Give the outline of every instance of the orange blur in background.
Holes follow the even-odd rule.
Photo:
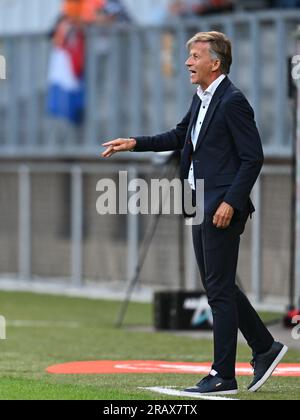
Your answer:
[[[67,16],[73,20],[77,20],[82,21],[86,23],[91,23],[95,21],[97,17],[97,12],[105,6],[106,0],[64,0],[63,9],[63,13]]]

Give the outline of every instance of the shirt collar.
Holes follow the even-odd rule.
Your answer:
[[[204,92],[201,87],[201,86],[198,87],[197,92],[197,93],[201,100],[203,100],[204,97],[208,96],[212,98],[214,95],[217,89],[222,82],[226,77],[227,76],[223,74],[217,78]]]

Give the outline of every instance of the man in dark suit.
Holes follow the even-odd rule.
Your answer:
[[[214,324],[214,363],[210,375],[199,382],[195,388],[190,388],[185,391],[202,394],[234,394],[238,392],[235,370],[238,329],[242,332],[253,352],[254,379],[248,389],[253,392],[261,388],[270,377],[288,350],[286,346],[275,342],[273,338],[246,297],[236,285],[236,275],[240,242],[240,237],[244,231],[246,222],[255,210],[250,199],[250,193],[260,173],[264,159],[262,145],[254,118],[254,112],[243,94],[231,82],[228,77],[232,61],[231,41],[223,34],[217,32],[197,33],[187,44],[190,54],[186,64],[190,72],[191,82],[199,86],[188,112],[174,130],[157,136],[115,140],[104,144],[107,149],[102,156],[109,157],[120,151],[161,151],[182,150],[181,167],[181,180],[188,180],[196,200],[195,181],[203,178],[205,187],[204,196],[204,209],[205,217],[202,225],[193,225],[193,241],[201,276],[213,314]]]

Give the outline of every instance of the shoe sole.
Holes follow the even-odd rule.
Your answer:
[[[192,394],[197,394],[205,396],[214,396],[237,395],[239,391],[237,390],[233,390],[229,391],[224,391],[208,393],[204,393],[189,391],[184,391],[185,393]]]
[[[212,393],[202,394],[200,395],[207,396],[220,396],[224,395],[222,396],[231,395],[236,395],[238,394],[238,390],[233,390],[231,391],[224,391]]]
[[[260,388],[262,388],[264,384],[268,381],[276,369],[277,367],[288,351],[290,349],[286,346],[285,345],[275,360],[266,373],[261,380],[251,387],[248,391],[253,393],[257,392]]]

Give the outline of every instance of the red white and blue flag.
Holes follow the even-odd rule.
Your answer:
[[[84,36],[82,31],[73,28],[66,30],[60,26],[55,37],[53,47],[50,56],[48,79],[48,87],[47,107],[48,113],[54,117],[66,119],[72,123],[79,124],[82,122],[84,107],[84,98],[85,94],[84,83]],[[63,30],[63,36],[60,35]]]

